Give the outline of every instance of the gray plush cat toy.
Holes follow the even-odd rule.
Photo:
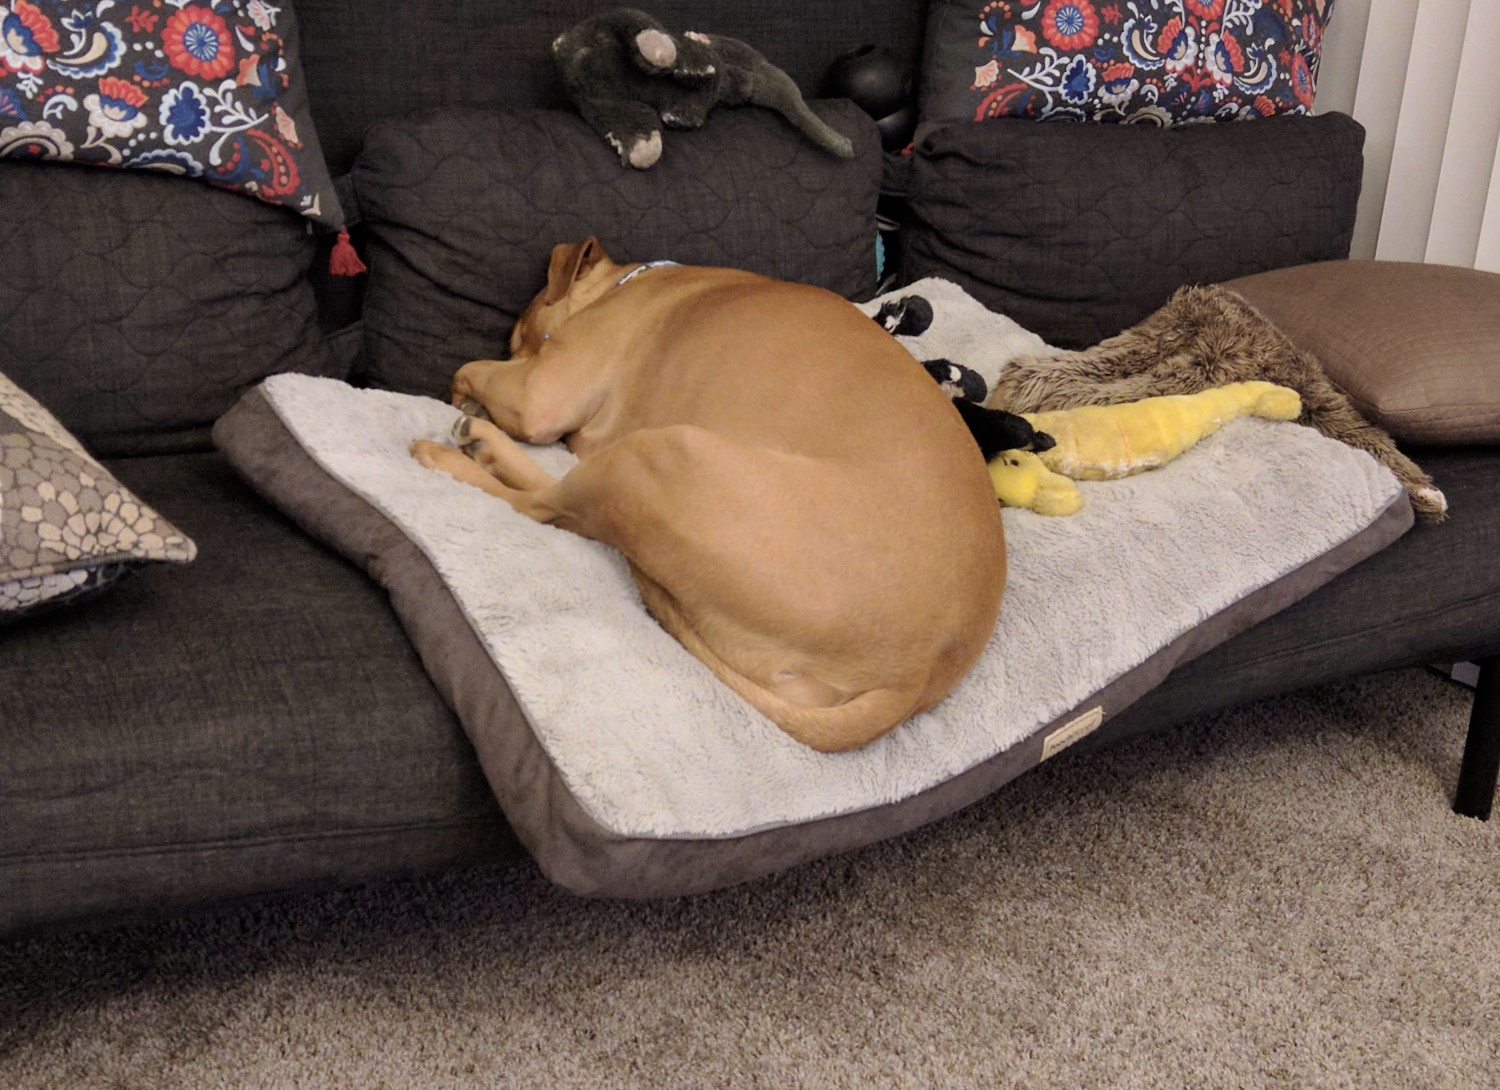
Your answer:
[[[551,46],[567,91],[589,125],[617,150],[623,164],[644,170],[655,164],[662,154],[661,127],[699,129],[715,106],[759,105],[775,110],[817,145],[842,158],[853,156],[852,142],[825,124],[807,107],[794,81],[749,45],[735,39],[692,32],[672,36],[650,16],[636,9],[622,8],[589,17],[559,36]]]

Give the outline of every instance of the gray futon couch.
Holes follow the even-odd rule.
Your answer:
[[[95,596],[0,625],[0,932],[177,910],[223,900],[337,886],[523,855],[456,715],[433,683],[374,569],[327,547],[251,488],[213,444],[211,425],[267,373],[290,370],[438,397],[455,361],[500,353],[509,324],[541,279],[551,244],[597,233],[620,261],[660,257],[753,268],[869,299],[885,280],[945,276],[1060,347],[1081,348],[1142,320],[1183,284],[1218,282],[1346,258],[1359,188],[1361,130],[1346,117],[1283,117],[1175,131],[1006,119],[927,128],[912,149],[883,148],[873,120],[848,101],[819,101],[822,116],[856,137],[857,159],[846,163],[800,148],[779,120],[755,110],[721,111],[697,134],[668,133],[657,185],[673,187],[660,208],[638,206],[639,185],[569,108],[547,54],[554,35],[598,6],[580,2],[296,0],[297,35],[274,28],[305,74],[305,103],[288,88],[276,108],[303,125],[296,142],[328,165],[324,189],[304,158],[297,181],[317,204],[282,208],[185,179],[0,160],[0,371],[46,406],[122,484],[195,543],[191,564],[146,563]],[[1163,682],[1102,724],[1088,744],[1109,744],[1219,708],[1355,674],[1423,663],[1474,661],[1482,665],[1460,809],[1487,816],[1500,737],[1500,449],[1483,442],[1401,442],[1446,495],[1450,509],[1277,613],[1174,669]],[[922,70],[929,12],[905,0],[836,4],[663,0],[651,10],[669,27],[717,30],[754,43],[814,97],[833,59],[863,44],[883,45],[911,72]],[[270,141],[228,140],[221,155],[243,155],[264,193],[292,182]],[[274,64],[228,69],[199,58],[198,92],[238,73],[249,90],[286,72]],[[254,3],[228,5],[226,26],[264,35]],[[341,223],[370,273],[351,276],[336,233]],[[186,126],[193,118],[163,109],[131,133]],[[434,179],[463,182],[434,205]],[[557,165],[588,161],[588,185]],[[1269,316],[1286,294],[1266,289]]]

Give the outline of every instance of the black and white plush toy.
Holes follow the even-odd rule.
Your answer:
[[[1024,417],[984,406],[1010,359],[1023,355],[1046,355],[1050,350],[1044,341],[1009,319],[986,309],[953,282],[931,277],[858,305],[908,349],[952,399],[988,462],[1004,450],[1045,451],[1055,445],[1051,436],[1034,430]]]
[[[852,142],[819,119],[806,105],[794,81],[748,44],[725,36],[698,33],[670,34],[651,16],[637,9],[619,8],[587,18],[554,39],[552,50],[567,92],[588,124],[618,152],[622,164],[644,170],[655,164],[662,154],[661,126],[688,130],[701,127],[714,106],[757,105],[775,110],[818,146],[844,159],[854,156]]]
[[[990,408],[959,398],[953,402],[980,449],[987,464],[1002,452],[1024,450],[1039,453],[1050,449],[1056,445],[1052,436],[1045,432],[1038,431],[1023,417],[1003,410]]]

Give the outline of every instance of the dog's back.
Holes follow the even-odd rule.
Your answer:
[[[451,449],[419,443],[415,455],[503,498],[531,517],[610,543],[627,555],[647,606],[668,631],[738,693],[794,737],[821,750],[849,749],[866,744],[948,694],[982,653],[998,618],[1006,571],[1003,525],[983,458],[949,399],[893,337],[834,293],[731,270],[687,267],[623,270],[590,241],[555,248],[546,288],[523,315],[512,336],[512,360],[471,362],[454,377],[454,400],[478,399],[497,424],[476,425],[475,464]],[[565,437],[580,462],[561,480],[545,474],[500,430],[535,443]]]
[[[583,449],[650,434],[649,452],[628,473],[641,505],[612,522],[608,539],[630,557],[649,606],[664,626],[745,698],[795,737],[822,750],[861,746],[947,695],[982,652],[996,623],[1005,580],[1003,524],[982,457],[949,400],[899,343],[839,297],[820,290],[722,270],[683,269],[652,273],[682,280],[681,288],[665,284],[646,308],[653,333],[634,345],[632,365],[614,387],[621,402],[602,406],[598,431],[580,430]],[[604,328],[615,324],[614,304],[642,318],[641,303],[621,295],[590,316]]]

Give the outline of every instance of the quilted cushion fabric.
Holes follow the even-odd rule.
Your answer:
[[[0,157],[62,160],[87,165],[149,169],[195,178],[289,208],[334,228],[344,225],[309,111],[298,51],[299,35],[289,1],[245,0],[120,6],[109,4],[83,6],[14,0],[0,6]]]
[[[41,401],[99,456],[211,447],[207,429],[245,387],[276,371],[339,374],[319,332],[313,290],[306,277],[316,244],[302,221],[278,208],[145,172],[84,171],[62,166],[0,164],[0,368]]]
[[[442,112],[420,119],[374,125],[352,175],[369,239],[370,277],[364,304],[368,383],[409,393],[443,396],[454,370],[471,359],[504,357],[510,328],[545,281],[551,247],[595,235],[613,259],[624,262],[669,258],[684,264],[732,266],[814,284],[851,296],[872,294],[875,286],[875,213],[882,159],[878,133],[869,117],[846,101],[817,106],[826,121],[855,140],[856,159],[840,160],[800,138],[780,116],[755,108],[717,110],[701,131],[665,133],[663,159],[647,172],[622,168],[615,152],[574,113],[561,111]]]
[[[1010,116],[1102,121],[1143,121],[1165,126],[1196,119],[1234,120],[1311,112],[1324,30],[1333,7],[1332,0],[935,0],[930,11],[922,83],[921,117],[926,123]]]
[[[197,552],[193,542],[112,478],[45,409],[4,375],[0,373],[0,624],[37,610],[92,595],[144,561],[190,562]]]
[[[906,282],[934,275],[957,281],[979,300],[1060,347],[1086,347],[1122,331],[1156,310],[1182,285],[1216,282],[1307,262],[1347,258],[1361,179],[1363,128],[1343,114],[1274,117],[1251,124],[1179,126],[1046,125],[1012,118],[949,126],[926,137],[913,156],[903,273]]]

